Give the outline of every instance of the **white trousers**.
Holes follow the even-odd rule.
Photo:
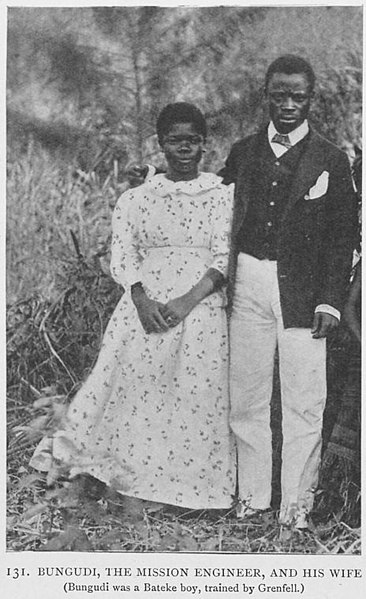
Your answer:
[[[326,398],[326,339],[312,339],[310,329],[300,328],[284,329],[282,318],[277,277],[277,262],[257,259],[243,253],[239,254],[232,316],[230,326],[230,361],[231,427],[236,436],[238,451],[238,466],[239,498],[255,509],[265,509],[270,506],[272,469],[272,438],[270,426],[270,403],[272,392],[275,349],[278,345],[281,392],[283,446],[282,453],[281,488],[282,495],[280,517],[281,522],[292,522],[310,512],[318,479],[320,461],[322,421]]]

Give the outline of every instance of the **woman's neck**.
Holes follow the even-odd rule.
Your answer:
[[[166,178],[175,182],[182,181],[189,181],[194,179],[198,177],[199,175],[198,169],[194,172],[186,173],[188,174],[180,173],[175,173],[168,168],[166,174]]]

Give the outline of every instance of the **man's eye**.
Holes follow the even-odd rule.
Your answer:
[[[301,103],[305,102],[308,98],[308,95],[304,93],[300,92],[288,93],[276,92],[274,92],[270,94],[271,99],[276,103],[280,103],[284,102],[287,97],[289,97],[296,103]]]
[[[295,93],[291,95],[293,96],[292,97],[293,101],[297,103],[301,103],[307,100],[308,96],[306,94],[300,93]]]
[[[285,97],[286,97],[285,94],[279,92],[277,93],[271,93],[270,95],[273,101],[274,100],[276,102],[280,102],[284,101]]]

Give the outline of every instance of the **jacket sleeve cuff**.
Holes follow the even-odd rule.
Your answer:
[[[337,309],[330,305],[326,304],[319,304],[315,309],[315,313],[322,312],[329,314],[340,320],[341,316],[340,312]]]

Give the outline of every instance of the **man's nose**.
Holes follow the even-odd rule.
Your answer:
[[[288,110],[293,110],[295,107],[295,105],[291,96],[289,95],[287,95],[283,103],[283,108],[287,109]]]

